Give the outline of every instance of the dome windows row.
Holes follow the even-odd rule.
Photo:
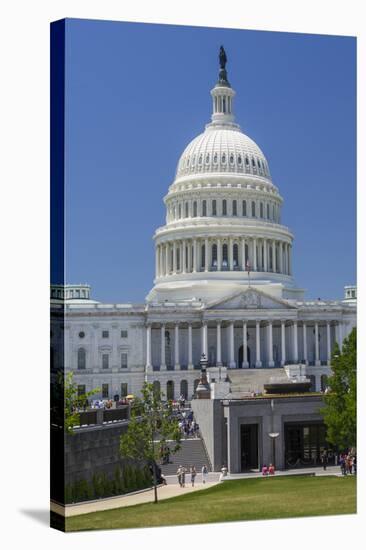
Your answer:
[[[222,216],[224,217],[229,216],[238,217],[236,216],[250,217],[269,220],[275,223],[280,223],[280,210],[279,205],[273,202],[266,202],[255,200],[242,200],[234,199],[230,200],[226,199],[204,199],[202,200],[184,201],[168,206],[168,222],[171,222],[186,218],[191,218],[213,216],[211,217]]]
[[[209,171],[225,167],[234,168],[236,167],[239,171],[243,171],[250,173],[258,174],[270,177],[268,166],[264,159],[258,157],[246,155],[222,152],[222,153],[214,152],[216,153],[204,153],[189,155],[181,160],[179,169],[179,173],[192,171],[195,169]]]

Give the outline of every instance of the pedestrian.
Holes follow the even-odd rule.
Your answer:
[[[275,468],[273,464],[271,463],[269,466],[268,471],[269,475],[274,475],[275,473]]]
[[[177,471],[178,482],[181,488],[183,486],[182,479],[183,472],[183,468],[182,465],[180,465]]]
[[[207,479],[208,471],[207,465],[204,465],[202,468],[201,472],[202,474],[202,483],[205,484]]]
[[[351,476],[352,473],[353,463],[353,458],[351,454],[349,453],[347,457],[347,466],[348,472]]]
[[[220,482],[224,480],[224,479],[227,475],[228,471],[225,465],[223,465],[221,469],[221,472],[219,480]]]
[[[262,468],[262,474],[263,476],[267,476],[268,474],[268,469],[266,464],[264,464]]]
[[[354,455],[353,460],[353,472],[355,476],[357,473],[357,457],[358,456]]]
[[[321,462],[323,466],[323,469],[326,470],[327,465],[328,461],[328,457],[327,450],[324,449],[321,455]]]
[[[182,487],[185,488],[185,477],[186,471],[185,467],[182,467]]]
[[[190,469],[191,479],[191,484],[193,488],[194,486],[195,480],[197,473],[194,465],[191,465]]]
[[[345,455],[343,453],[340,455],[340,459],[339,462],[342,475],[346,475],[346,466]]]

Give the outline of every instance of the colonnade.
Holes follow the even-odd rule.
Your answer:
[[[227,336],[228,342],[228,356],[227,367],[232,368],[240,367],[247,368],[251,366],[259,367],[263,366],[262,357],[265,353],[267,359],[266,366],[275,367],[273,352],[273,327],[280,327],[280,363],[282,367],[286,364],[309,363],[309,335],[307,329],[313,327],[313,337],[311,345],[315,346],[315,366],[321,366],[319,330],[320,326],[325,327],[326,343],[326,360],[328,365],[330,364],[332,347],[331,326],[335,327],[335,338],[340,346],[342,344],[344,335],[342,322],[320,321],[302,321],[282,319],[277,321],[263,320],[221,321],[210,322],[210,327],[215,326],[216,330],[215,338],[216,348],[216,366],[223,366],[222,353],[222,330],[224,325],[228,332]],[[188,330],[187,345],[188,369],[194,369],[193,356],[192,335],[193,323],[183,324],[178,322],[168,326],[170,330],[174,332],[174,370],[181,369],[180,356],[181,358],[180,330]],[[238,329],[238,325],[242,331],[243,358],[242,365],[237,365],[235,358],[235,348],[234,327]],[[152,370],[152,324],[146,324],[146,370]],[[199,328],[201,341],[200,352],[208,358],[208,322],[203,321],[200,325],[195,324],[195,328]],[[165,351],[166,344],[165,339],[167,325],[163,324],[155,328],[160,329],[160,370],[167,370]],[[255,328],[255,362],[251,361],[250,366],[248,358],[248,333],[249,323],[251,328]],[[299,350],[299,333],[302,329],[302,346]],[[261,330],[266,330],[265,338],[261,338]],[[290,348],[290,357],[287,357],[288,344]],[[265,350],[262,349],[262,340],[264,340]],[[285,329],[291,326],[291,332]]]
[[[181,239],[157,244],[155,249],[156,255],[155,261],[156,269],[156,278],[179,274],[214,271],[247,271],[248,263],[251,271],[271,272],[292,275],[292,267],[291,263],[292,247],[290,243],[275,239],[251,237],[233,237],[228,238],[216,237],[206,237],[187,239]]]

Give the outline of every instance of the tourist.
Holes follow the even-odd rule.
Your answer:
[[[323,468],[325,471],[327,466],[328,460],[328,454],[326,450],[324,449],[321,455],[321,462],[323,466]]]
[[[340,456],[339,462],[342,475],[346,475],[347,471],[346,470],[346,462],[344,453],[343,452]]]
[[[220,482],[224,480],[224,479],[227,475],[228,471],[226,466],[224,464],[221,469],[221,472],[219,480]]]
[[[207,465],[204,465],[202,468],[201,472],[202,474],[202,483],[205,484],[207,479],[208,471]]]
[[[264,464],[262,468],[262,474],[263,476],[267,476],[268,474],[268,469],[266,464]]]
[[[180,465],[177,471],[178,482],[181,488],[182,487],[183,487],[182,477],[183,473],[183,469],[182,465]]]
[[[275,468],[273,464],[271,463],[269,466],[268,471],[269,475],[274,475],[275,473]]]
[[[194,465],[191,465],[190,469],[191,479],[191,484],[193,488],[194,486],[195,480],[197,473]]]
[[[185,480],[186,468],[184,467],[182,467],[182,472],[181,476],[182,474],[181,480],[182,478],[182,487],[185,488]]]
[[[353,465],[353,458],[351,454],[350,453],[347,455],[346,462],[348,472],[351,476],[352,473]]]

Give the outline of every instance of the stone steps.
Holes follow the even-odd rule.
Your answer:
[[[227,372],[231,385],[231,393],[244,392],[251,392],[262,393],[264,385],[270,383],[272,377],[273,378],[280,379],[284,381],[288,381],[287,374],[283,368],[255,368],[251,369],[229,369]]]
[[[194,465],[199,475],[201,472],[201,468],[206,464],[209,471],[211,470],[209,461],[201,438],[192,439],[190,438],[181,440],[181,449],[175,454],[170,456],[170,464],[160,465],[163,475],[175,475],[179,466],[183,465],[188,471],[191,465]]]

